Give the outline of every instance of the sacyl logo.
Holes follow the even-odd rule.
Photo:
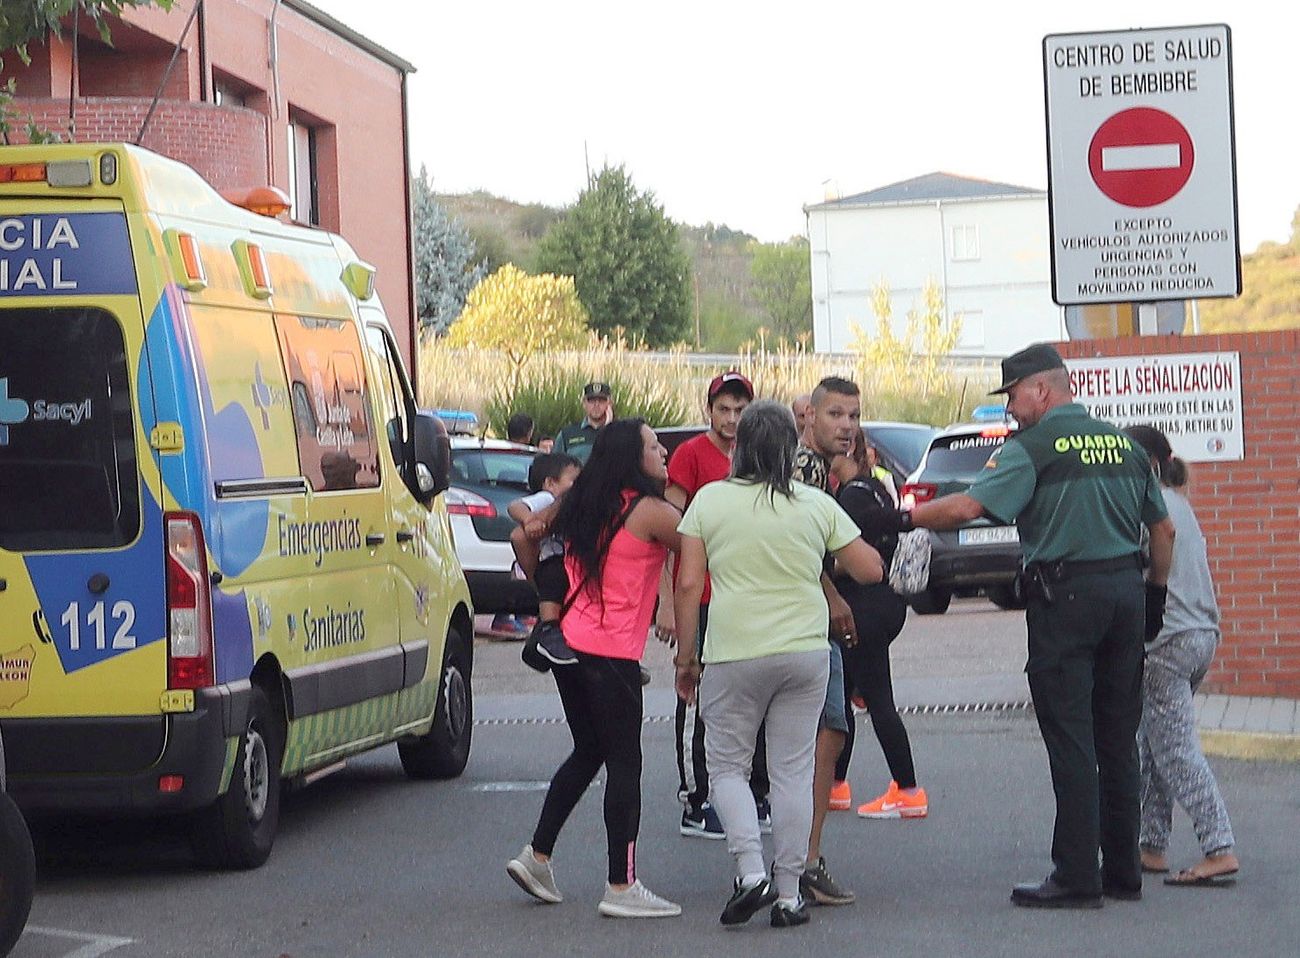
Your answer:
[[[8,426],[24,422],[28,417],[30,410],[29,404],[23,400],[9,397],[8,392],[8,377],[0,378],[0,446],[8,445],[9,439]]]
[[[37,400],[30,404],[24,400],[10,397],[8,393],[8,378],[0,378],[0,446],[9,445],[8,427],[22,423],[30,419],[34,422],[63,422],[76,426],[92,417],[92,400],[88,398],[78,402],[67,402],[63,403],[43,400]]]

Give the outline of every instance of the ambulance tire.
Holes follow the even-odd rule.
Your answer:
[[[285,735],[282,720],[265,691],[255,683],[252,687],[245,731],[241,736],[228,790],[216,802],[196,815],[191,834],[191,842],[197,860],[207,869],[242,870],[260,867],[270,855],[277,831],[281,797],[281,773]]]
[[[455,778],[461,774],[466,766],[470,751],[473,721],[473,704],[471,682],[471,661],[465,641],[454,627],[449,630],[444,653],[433,722],[429,732],[417,738],[397,743],[404,772],[412,779],[422,780]]]
[[[0,957],[9,955],[25,928],[33,899],[35,875],[35,859],[32,841],[23,816],[9,796],[0,791]]]

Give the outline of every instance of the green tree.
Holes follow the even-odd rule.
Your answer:
[[[690,268],[676,225],[667,218],[652,194],[639,192],[623,167],[606,167],[592,179],[571,208],[549,229],[539,244],[536,262],[540,271],[574,277],[578,295],[591,315],[593,328],[607,334],[621,328],[632,340],[663,347],[681,340],[688,329],[690,313],[687,281]]]
[[[489,275],[513,260],[508,242],[501,232],[487,224],[469,224],[466,228],[476,251],[475,265],[480,267],[483,275]]]
[[[106,43],[112,43],[107,17],[119,16],[126,8],[156,6],[165,10],[171,9],[174,0],[16,0],[3,0],[0,4],[0,70],[3,70],[3,55],[14,50],[24,63],[30,63],[26,45],[31,41],[61,34],[61,21],[77,9],[93,23]],[[17,89],[14,79],[10,79],[0,90],[0,140],[7,144],[16,115],[11,107]],[[47,134],[28,121],[29,140],[48,139]]]
[[[510,378],[506,395],[512,397],[516,393],[525,366],[535,354],[582,347],[589,340],[588,316],[576,293],[572,277],[548,275],[530,276],[512,264],[507,264],[477,285],[469,294],[463,313],[450,329],[446,343],[452,347],[475,347],[500,351],[510,363]]]
[[[418,175],[412,178],[412,214],[414,227],[415,281],[418,319],[421,329],[437,334],[443,334],[461,313],[469,293],[488,272],[477,255],[474,241],[457,220],[451,218],[435,197],[426,169],[422,164]]]
[[[755,285],[754,292],[767,327],[776,338],[792,344],[812,331],[812,304],[809,245],[805,239],[798,238],[777,244],[751,243],[752,260],[749,268]]]

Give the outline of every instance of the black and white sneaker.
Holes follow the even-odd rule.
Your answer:
[[[576,655],[566,642],[559,623],[555,621],[549,621],[544,623],[538,622],[538,652],[553,666],[568,666],[577,663]]]
[[[688,807],[683,810],[679,831],[683,836],[719,840],[726,839],[726,834],[716,811],[709,803],[705,802],[697,808]]]
[[[576,656],[566,643],[558,621],[538,621],[521,650],[521,658],[525,664],[539,672],[546,672],[554,666],[566,666],[576,663]]]
[[[778,895],[775,888],[767,878],[748,886],[742,885],[741,880],[736,878],[733,894],[722,911],[720,920],[723,925],[734,926],[746,923],[760,910],[776,902]]]
[[[772,927],[780,928],[801,926],[808,923],[810,918],[806,902],[801,898],[796,906],[788,905],[778,900],[772,907],[770,914],[770,923]]]

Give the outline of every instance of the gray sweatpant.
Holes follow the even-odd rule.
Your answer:
[[[766,746],[774,853],[774,873],[779,896],[796,899],[806,856],[813,811],[812,789],[816,736],[829,676],[829,649],[814,651],[782,654],[732,662],[710,663],[703,673],[699,693],[701,715],[705,722],[705,751],[713,805],[726,832],[729,850],[735,859],[738,876],[765,872],[761,837],[749,779],[759,726],[766,720]]]
[[[1209,669],[1219,638],[1216,630],[1193,630],[1177,634],[1165,643],[1148,652],[1143,679],[1143,716],[1139,727],[1142,797],[1140,845],[1162,853],[1169,845],[1174,801],[1182,806],[1192,820],[1203,854],[1208,855],[1233,848],[1234,839],[1226,808],[1213,773],[1202,752],[1195,721],[1193,696]]]

